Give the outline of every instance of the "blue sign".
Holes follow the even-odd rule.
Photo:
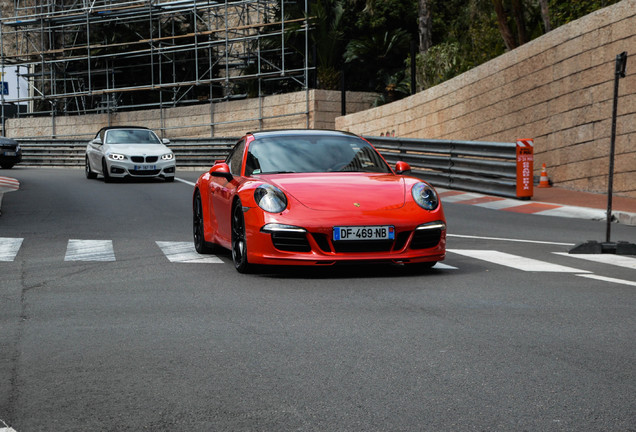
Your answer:
[[[2,83],[1,81],[2,86],[2,90],[1,90],[3,95],[9,95],[9,87],[8,82],[3,81]]]

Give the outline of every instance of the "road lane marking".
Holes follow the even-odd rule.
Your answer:
[[[575,246],[575,243],[566,243],[546,241],[530,240],[518,239],[506,238],[490,237],[467,235],[451,234],[447,234],[447,237],[451,237],[462,238],[483,240],[504,241],[523,243],[544,244],[548,245],[571,246]]]
[[[589,261],[612,265],[623,267],[631,269],[636,269],[636,258],[621,255],[609,254],[570,254],[566,252],[552,252],[558,255],[587,260]]]
[[[14,260],[21,246],[24,239],[22,238],[4,238],[0,237],[0,262],[10,262]]]
[[[191,186],[194,187],[195,185],[195,183],[179,178],[176,178],[175,176],[175,180]]]
[[[170,262],[187,263],[198,263],[219,264],[224,262],[221,259],[213,255],[202,255],[197,253],[192,242],[174,242],[156,241],[156,243],[161,249]]]
[[[437,262],[434,266],[435,269],[441,269],[452,270],[456,270],[459,268],[450,265],[439,262]]]
[[[579,276],[597,280],[614,283],[626,285],[631,286],[636,286],[636,281],[630,281],[626,280],[607,277],[597,275],[593,274],[580,274],[576,276]]]
[[[69,239],[67,246],[67,250],[64,261],[103,261],[101,262],[115,261],[115,257],[114,253],[112,240],[87,240]]]
[[[548,272],[571,273],[591,273],[587,271],[533,259],[511,254],[490,250],[474,250],[452,249],[447,249],[447,252],[455,253],[500,265],[528,272]]]

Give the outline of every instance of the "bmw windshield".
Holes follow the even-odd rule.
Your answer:
[[[105,144],[163,144],[156,135],[152,131],[143,129],[115,129],[106,132]]]
[[[260,137],[249,144],[246,165],[246,175],[282,173],[339,172],[364,172],[391,173],[390,168],[377,152],[367,142],[356,137],[340,136],[292,136]]]

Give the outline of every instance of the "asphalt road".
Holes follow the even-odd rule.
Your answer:
[[[636,431],[636,257],[598,262],[562,254],[576,242],[604,239],[604,223],[519,214],[455,204],[445,205],[450,234],[446,264],[424,273],[384,266],[278,270],[256,275],[238,275],[226,254],[216,262],[180,261],[180,255],[167,252],[191,242],[191,185],[183,182],[106,182],[85,179],[82,170],[15,168],[9,174],[21,181],[21,190],[5,195],[0,220],[0,243],[15,245],[16,253],[0,255],[0,432],[5,425],[18,432],[51,431]],[[616,240],[636,241],[636,227],[613,225]],[[198,173],[178,171],[177,178],[193,183]],[[101,240],[88,246],[83,240]]]

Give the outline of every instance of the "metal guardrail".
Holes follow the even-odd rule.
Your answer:
[[[376,147],[389,163],[394,164],[398,161],[410,163],[413,174],[430,182],[433,186],[487,193],[502,196],[517,198],[517,176],[516,143],[419,139],[384,137],[364,137]]]
[[[85,162],[85,152],[88,140],[22,140],[18,139],[23,151],[23,157],[21,165],[30,166],[83,167]],[[239,138],[202,138],[200,139],[173,139],[168,146],[174,151],[178,167],[208,168],[212,166],[215,160],[225,158],[231,148]]]
[[[422,178],[439,187],[475,191],[516,198],[517,165],[516,160],[516,143],[415,139],[387,137],[365,137],[379,150],[389,163],[393,165],[398,161],[410,163],[414,175]],[[22,165],[33,166],[83,166],[87,141],[81,140],[52,140],[18,140],[23,148],[23,158]],[[201,138],[197,139],[172,139],[168,146],[174,151],[178,167],[206,168],[211,166],[216,159],[224,159],[238,138]]]

